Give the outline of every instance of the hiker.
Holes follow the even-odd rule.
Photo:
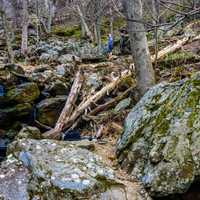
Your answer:
[[[121,29],[120,32],[120,54],[124,54],[125,52],[126,41],[126,37],[127,33],[125,29]]]
[[[109,34],[108,39],[108,58],[110,59],[112,56],[113,45],[113,41],[112,34]]]
[[[3,97],[4,95],[5,94],[3,85],[0,84],[0,97]]]
[[[120,33],[120,54],[122,55],[126,54],[130,54],[131,52],[131,48],[129,36],[127,31],[126,28],[122,28],[120,31],[119,29]]]

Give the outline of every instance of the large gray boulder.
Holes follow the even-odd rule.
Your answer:
[[[41,56],[39,58],[40,61],[45,63],[57,61],[59,56],[58,52],[54,50],[50,49],[46,52],[41,54]]]
[[[200,174],[200,73],[194,75],[191,79],[169,84],[170,83],[162,83],[150,89],[128,115],[125,122],[125,131],[119,139],[117,143],[117,155],[120,165],[131,174],[136,175],[150,192],[152,196],[165,196],[176,193],[182,193],[186,192],[192,183],[199,180]]]
[[[72,54],[63,54],[65,55],[61,55],[58,59],[58,61],[62,64],[70,63],[74,61],[80,61],[80,58]]]
[[[28,189],[28,181],[29,183],[30,174],[27,168],[22,165],[18,160],[13,157],[9,157],[8,160],[2,163],[0,169],[0,199],[3,200],[27,200],[31,198],[29,198]]]
[[[70,142],[61,142],[50,140],[37,140],[25,139],[23,140],[19,140],[11,144],[8,151],[10,153],[7,160],[0,169],[0,195],[3,199],[18,200],[38,199],[39,200],[79,200],[83,199],[88,200],[114,200],[118,199],[123,200],[145,200],[150,199],[144,192],[142,196],[137,188],[140,188],[128,181],[123,181],[116,177],[114,171],[103,163],[101,158],[94,153],[94,144],[88,141]]]

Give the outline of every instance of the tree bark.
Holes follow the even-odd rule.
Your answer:
[[[48,14],[47,29],[48,33],[52,32],[51,31],[52,20],[54,13],[54,9],[53,2],[50,0],[48,0]]]
[[[154,26],[155,24],[154,36],[155,44],[154,42],[155,50],[155,57],[154,68],[158,67],[157,66],[157,62],[158,50],[158,27],[156,26],[159,22],[159,12],[160,14],[159,4],[158,0],[152,0],[152,4],[153,18],[154,18],[153,21]]]
[[[22,26],[22,30],[21,45],[21,51],[24,56],[26,56],[28,48],[28,29],[29,21],[28,6],[28,1],[26,0],[21,1],[24,3],[22,3],[23,9],[23,13]]]
[[[110,15],[110,33],[112,36],[114,40],[114,35],[113,32],[114,34],[113,27],[113,23],[114,19],[112,9],[111,7],[109,11]]]
[[[12,43],[11,41],[12,37],[11,28],[6,16],[5,12],[3,12],[1,13],[2,17],[4,32],[6,38],[6,42],[8,53],[9,61],[12,63],[14,63],[14,53],[12,47]]]
[[[36,14],[37,18],[36,23],[36,37],[37,45],[38,45],[40,38],[40,32],[39,28],[40,30],[39,26],[40,27],[39,12],[39,0],[36,0]]]
[[[141,0],[122,0],[123,7],[127,18],[128,26],[128,30],[130,38],[132,53],[136,70],[137,87],[141,97],[142,96],[143,96],[146,91],[155,84],[155,76],[151,61],[150,54],[147,41],[146,34],[144,29],[144,25],[141,23],[130,21],[133,20],[142,21],[142,4]]]
[[[100,99],[106,94],[113,90],[123,81],[127,79],[130,75],[126,75],[126,74],[121,77],[102,88],[102,89],[92,96],[90,97],[85,101],[81,102],[74,112],[72,114],[65,122],[64,129],[66,129],[72,126],[74,122],[78,119],[78,117],[84,113],[85,109],[86,109],[93,103],[95,103]]]
[[[84,18],[84,16],[79,6],[77,4],[77,10],[81,20],[81,23],[84,27],[84,29],[87,35],[90,39],[92,41],[93,41],[93,37],[91,31],[90,31],[86,22]]]
[[[50,130],[43,134],[43,137],[47,138],[51,138],[58,139],[60,135],[66,120],[71,116],[74,106],[72,105],[74,105],[76,101],[80,90],[82,86],[83,81],[83,77],[82,76],[81,71],[78,71],[77,73],[73,84],[69,95],[66,102],[65,106],[62,111],[61,114],[58,119],[54,129]]]
[[[10,19],[8,22],[7,16],[8,18],[7,13],[11,13],[9,12],[7,12],[7,10],[9,6],[8,6],[6,1],[2,0],[0,0],[0,16],[2,19],[2,23],[4,31],[4,33],[6,40],[7,51],[8,51],[9,62],[13,63],[14,61],[14,53],[12,47],[12,42],[14,38],[14,32],[12,28],[11,27],[11,16],[9,16],[9,20]]]
[[[96,42],[98,46],[98,50],[100,53],[101,49],[101,0],[95,0],[95,8],[96,18],[95,22],[96,38]]]

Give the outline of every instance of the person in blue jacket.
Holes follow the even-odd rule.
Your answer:
[[[112,34],[109,34],[108,39],[108,57],[110,58],[112,55],[113,45],[113,41]]]
[[[0,84],[0,97],[3,97],[4,95],[4,89],[3,85]]]

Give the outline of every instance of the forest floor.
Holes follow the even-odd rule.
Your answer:
[[[102,157],[108,166],[112,166],[113,169],[117,171],[118,176],[122,179],[128,180],[129,179],[134,180],[135,187],[138,187],[142,194],[144,191],[139,182],[137,182],[135,178],[128,175],[118,167],[118,164],[115,155],[115,145],[117,140],[123,132],[123,124],[127,115],[137,102],[135,99],[134,92],[129,91],[124,98],[116,102],[108,109],[106,109],[93,116],[89,116],[90,118],[79,124],[78,128],[82,136],[88,136],[97,137],[95,145],[95,152]],[[185,78],[190,78],[194,72],[200,71],[200,40],[195,40],[184,45],[177,51],[167,55],[158,61],[156,66],[154,66],[156,74],[157,83],[164,81],[170,82],[179,81]],[[101,83],[103,88],[118,77],[122,76],[123,73],[132,72],[131,78],[124,83],[117,87],[111,92],[104,96],[102,100],[97,102],[98,106],[104,104],[108,101],[115,98],[127,90],[131,87],[135,88],[135,70],[132,66],[133,61],[131,55],[125,55],[119,56],[113,55],[112,58],[103,62],[79,63],[84,69],[84,76],[87,81],[89,76],[96,74]],[[39,67],[37,64],[30,64],[19,62],[15,64],[18,64],[23,67],[26,72],[30,73]],[[161,50],[165,47],[176,42],[179,38],[169,38],[159,43],[159,50]],[[96,91],[90,91],[84,83],[81,93],[81,100],[86,96],[94,95]],[[132,100],[126,105],[120,104],[121,108],[116,112],[117,105],[119,106],[120,102],[129,98]],[[151,54],[154,55],[154,47],[150,47]]]

